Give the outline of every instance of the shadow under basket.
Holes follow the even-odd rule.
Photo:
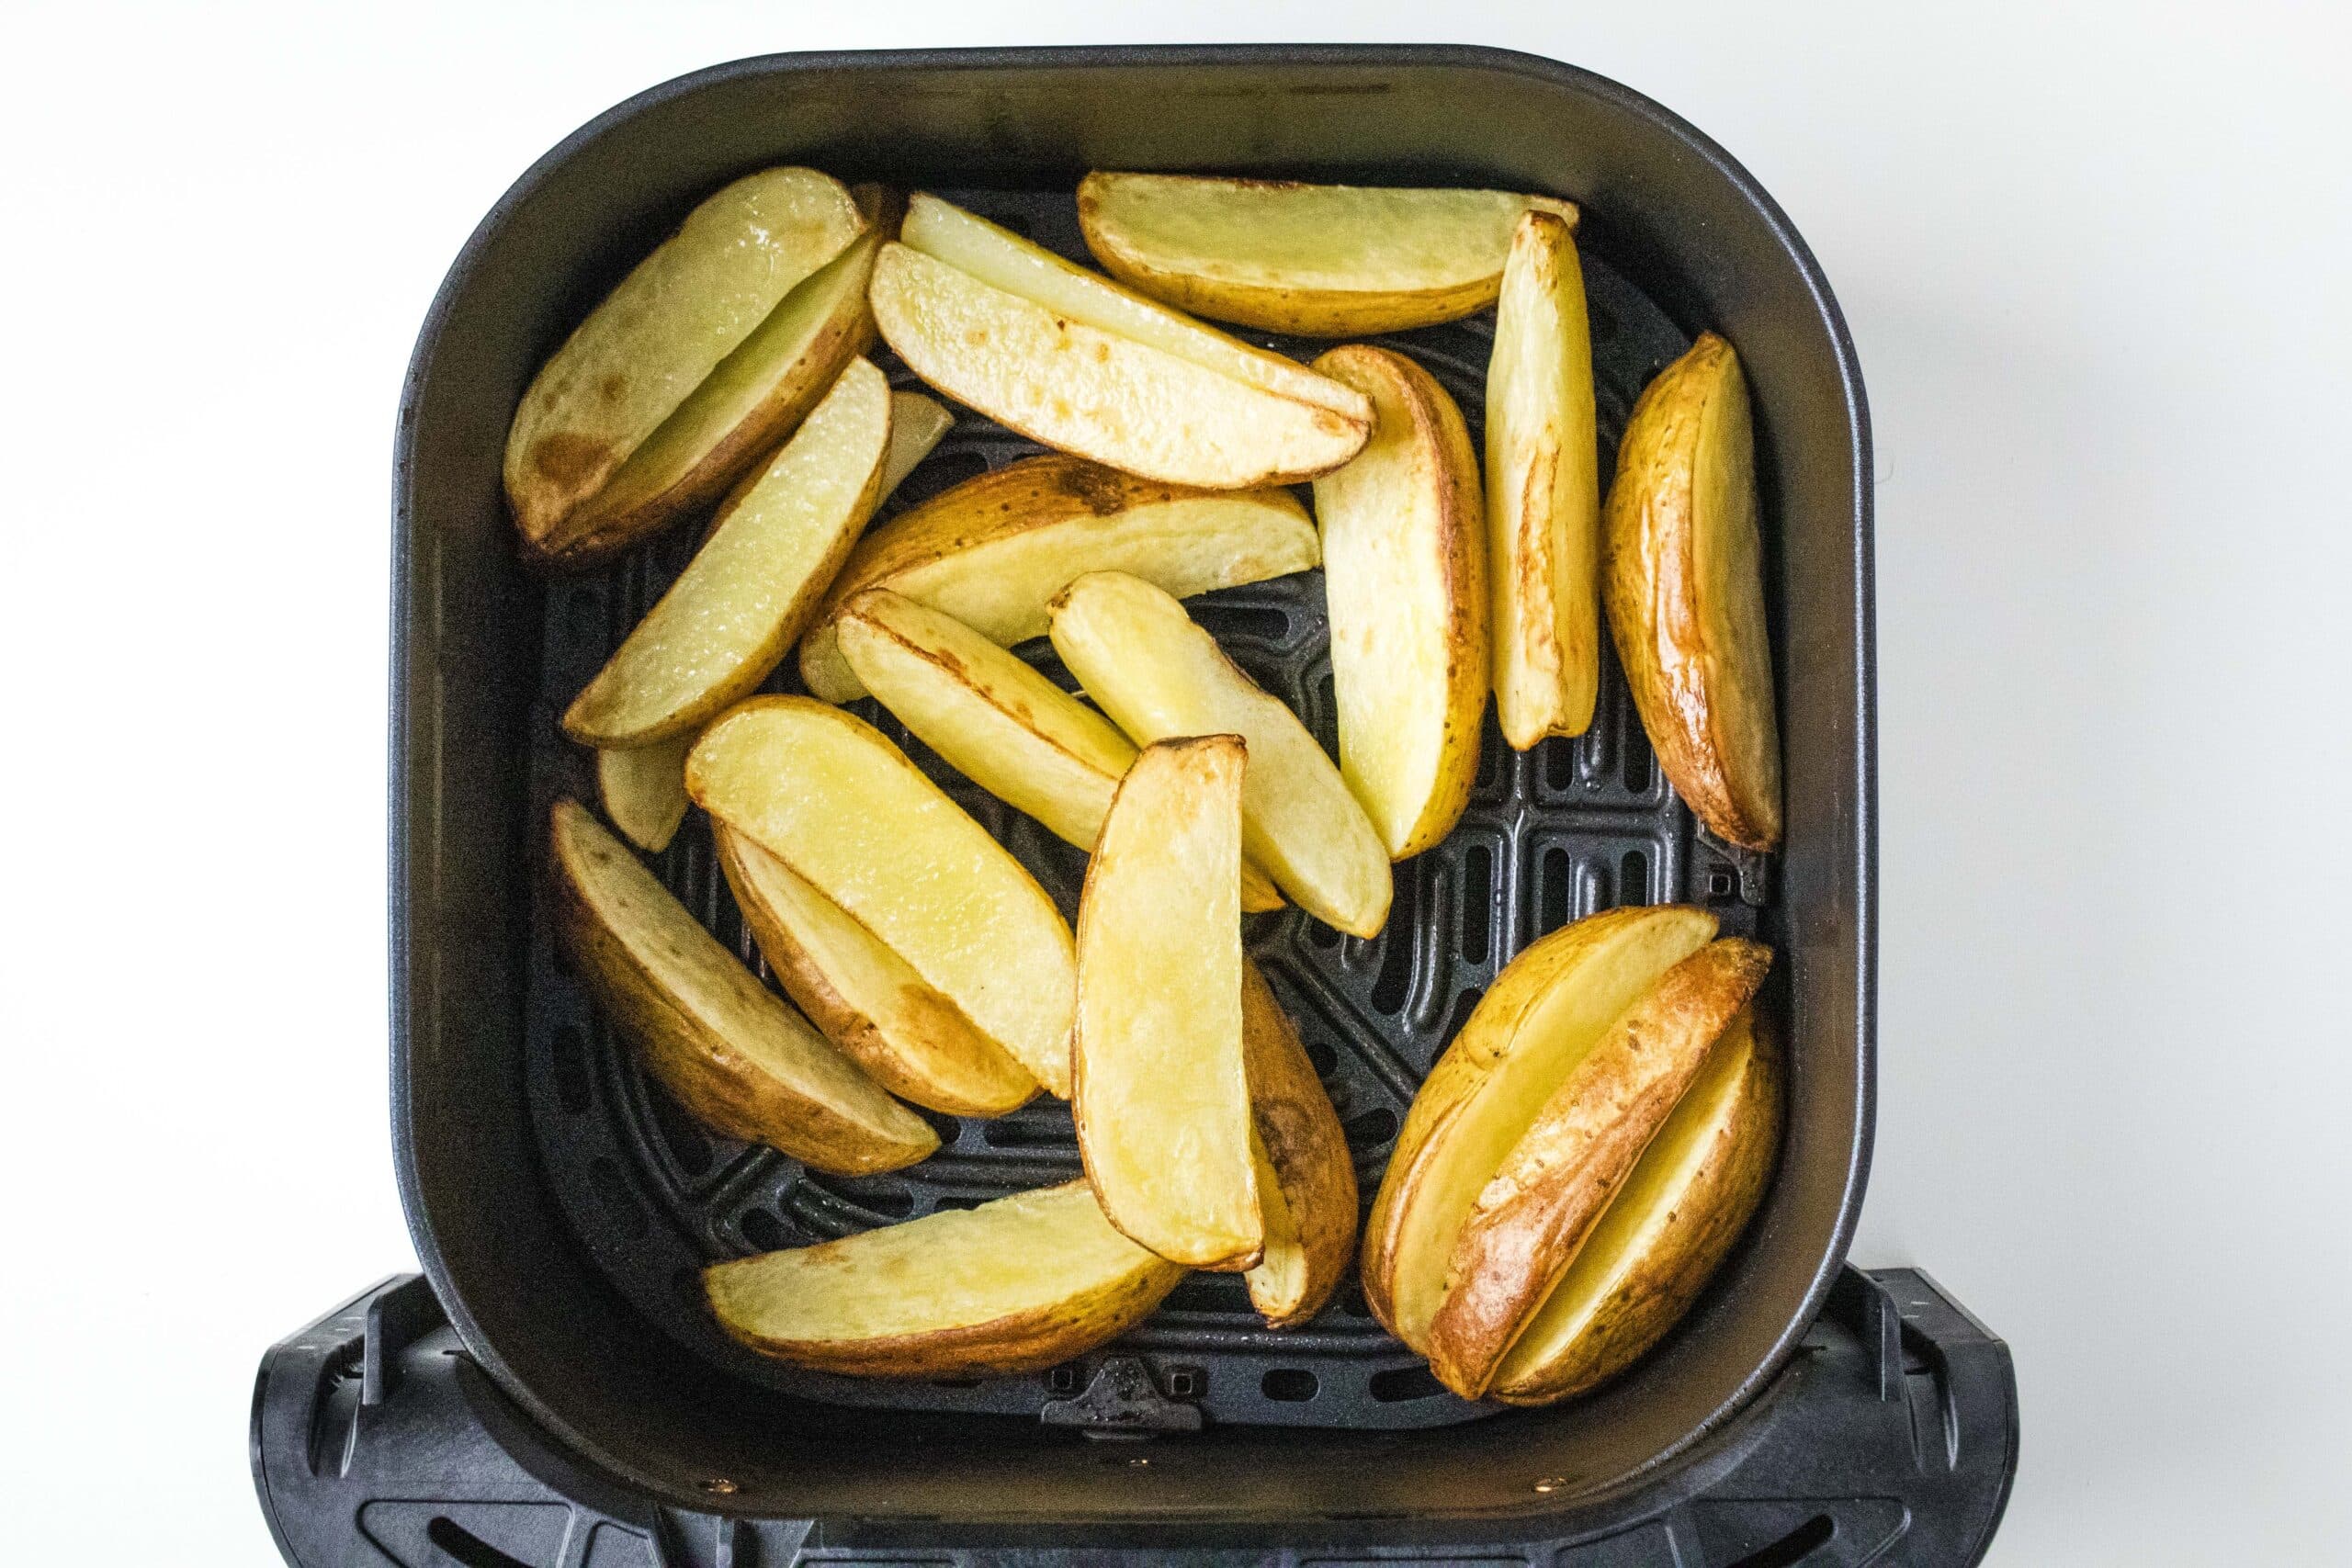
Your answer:
[[[1036,51],[769,56],[682,77],[609,111],[540,160],[482,220],[432,306],[404,389],[395,471],[392,1101],[397,1168],[424,1280],[379,1288],[272,1351],[256,1393],[254,1461],[266,1508],[289,1562],[492,1564],[862,1562],[1101,1561],[1105,1550],[1226,1562],[1528,1561],[1703,1563],[1973,1560],[1997,1518],[2014,1461],[2015,1399],[2006,1350],[1918,1275],[1840,1273],[1868,1168],[1872,1114],[1873,859],[1869,441],[1858,367],[1826,283],[1780,209],[1721,150],[1657,105],[1586,72],[1498,51],[1384,47]],[[1123,1340],[1035,1376],[953,1383],[878,1383],[804,1374],[741,1351],[710,1324],[695,1284],[701,1266],[1068,1179],[1078,1169],[1066,1107],[1043,1103],[991,1122],[940,1118],[943,1152],[914,1170],[842,1180],[702,1131],[640,1075],[554,953],[544,898],[544,812],[559,793],[594,799],[587,757],[561,740],[554,717],[684,561],[691,524],[593,574],[543,579],[520,568],[499,484],[507,421],[532,372],[634,261],[726,179],[780,162],[944,194],[1079,256],[1071,186],[1088,168],[1151,168],[1542,190],[1578,199],[1605,458],[1642,384],[1706,326],[1737,344],[1753,388],[1787,794],[1785,852],[1757,857],[1712,841],[1661,779],[1612,667],[1591,732],[1513,755],[1488,725],[1474,804],[1445,844],[1399,867],[1395,914],[1377,940],[1344,939],[1294,910],[1250,918],[1247,934],[1336,1100],[1369,1198],[1413,1089],[1503,963],[1547,930],[1620,902],[1700,902],[1779,953],[1763,1012],[1789,1047],[1790,1117],[1773,1182],[1746,1238],[1685,1321],[1637,1366],[1591,1396],[1542,1412],[1461,1403],[1370,1320],[1352,1291],[1299,1331],[1263,1330],[1232,1279],[1199,1275]],[[1200,600],[1199,615],[1242,664],[1333,741],[1320,583],[1312,572]],[[1072,912],[1082,856],[909,748]],[[1479,427],[1489,324],[1482,319],[1384,339],[1430,367]],[[690,909],[754,963],[697,819],[652,864]],[[961,410],[956,426],[893,507],[1036,448]]]

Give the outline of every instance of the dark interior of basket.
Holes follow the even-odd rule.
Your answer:
[[[721,1369],[831,1404],[1028,1416],[1084,1388],[1105,1355],[1140,1357],[1162,1390],[1196,1404],[1216,1423],[1399,1428],[1464,1422],[1488,1413],[1442,1390],[1420,1361],[1372,1320],[1352,1281],[1312,1324],[1279,1333],[1261,1326],[1238,1274],[1193,1274],[1147,1323],[1112,1345],[1038,1374],[957,1382],[863,1381],[802,1371],[753,1355],[723,1336],[704,1308],[698,1272],[707,1262],[830,1238],[1073,1178],[1080,1169],[1069,1106],[1047,1096],[990,1122],[923,1112],[940,1130],[942,1150],[916,1168],[863,1179],[825,1176],[774,1151],[711,1134],[649,1079],[545,942],[531,942],[526,1075],[533,1124],[551,1187],[577,1235],[610,1282],[662,1330]],[[1764,865],[1704,836],[1659,773],[1605,640],[1600,703],[1589,731],[1513,754],[1488,717],[1470,808],[1442,844],[1399,865],[1387,929],[1372,941],[1348,937],[1293,908],[1244,918],[1247,945],[1290,1013],[1344,1123],[1368,1205],[1414,1090],[1506,961],[1534,939],[1577,918],[1620,904],[1691,901],[1716,910],[1729,933],[1751,934],[1769,893]],[[533,821],[559,794],[594,801],[593,759],[560,737],[555,719],[689,558],[701,530],[687,525],[593,574],[554,581],[545,597],[544,652],[532,723]],[[1337,754],[1321,573],[1309,572],[1194,599],[1192,613],[1258,682],[1288,703]],[[1690,341],[1654,303],[1603,264],[1584,257],[1604,466],[1639,389]],[[1073,920],[1086,856],[953,772],[871,700],[855,704],[1023,862]],[[707,823],[697,811],[653,863],[664,883],[729,946],[767,976],[715,863]],[[960,408],[954,429],[879,512],[877,523],[972,476],[1042,449]],[[1479,441],[1491,313],[1377,340],[1419,360],[1453,395]],[[940,193],[1071,257],[1085,259],[1069,192],[948,191]],[[1243,333],[1259,344],[1307,359],[1328,344]],[[1068,678],[1042,639],[1018,650],[1065,685]],[[903,365],[876,346],[894,387],[918,386]],[[790,659],[769,689],[801,690]]]

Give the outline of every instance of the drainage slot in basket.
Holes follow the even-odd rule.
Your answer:
[[[1314,1399],[1319,1390],[1319,1381],[1312,1371],[1295,1368],[1281,1368],[1267,1371],[1261,1380],[1261,1392],[1271,1400],[1285,1403],[1303,1403]]]
[[[1729,1564],[1726,1568],[1792,1568],[1833,1539],[1836,1533],[1835,1520],[1827,1515],[1817,1515],[1779,1540]]]
[[[1416,1364],[1392,1368],[1373,1374],[1366,1384],[1374,1400],[1383,1403],[1403,1403],[1438,1396],[1446,1392],[1425,1365]]]

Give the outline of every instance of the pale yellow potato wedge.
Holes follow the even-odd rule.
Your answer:
[[[1374,436],[1352,461],[1314,482],[1323,551],[1341,771],[1394,860],[1405,859],[1441,840],[1460,818],[1475,780],[1489,676],[1486,544],[1477,459],[1462,415],[1450,395],[1418,364],[1390,350],[1349,344],[1323,355],[1316,368],[1365,393],[1376,411]]]
[[[1322,336],[1347,336],[1400,331],[1464,317],[1495,302],[1514,224],[1526,210],[1542,210],[1573,225],[1577,209],[1564,199],[1487,190],[1376,187],[1169,175],[1096,172],[1081,181],[1077,194],[1080,223],[1089,248],[1108,271],[1146,294],[1202,315],[1274,332]]]
[[[1731,344],[1709,332],[1645,389],[1630,416],[1605,511],[1603,590],[1609,618],[1635,705],[1666,776],[1704,825],[1724,840],[1760,851],[1776,848],[1781,836],[1781,761],[1762,580],[1761,545],[1747,385]]]
[[[866,231],[868,222],[840,183],[811,170],[783,168],[746,176],[708,198],[587,318],[536,376],[519,405],[503,458],[504,485],[526,556],[545,561],[591,560],[659,527],[696,501],[716,494],[808,406],[793,407],[794,366],[805,344],[778,320],[797,293]]]
[[[1771,961],[1770,948],[1736,937],[1713,942],[1677,963],[1619,1018],[1559,1084],[1497,1172],[1480,1191],[1454,1242],[1447,1266],[1448,1288],[1427,1333],[1430,1369],[1441,1382],[1466,1399],[1483,1397],[1499,1363],[1572,1263],[1611,1202],[1697,1077],[1713,1045],[1758,989]]]
[[[1569,224],[1549,212],[1528,212],[1518,220],[1498,303],[1486,398],[1486,502],[1492,609],[1492,681],[1502,734],[1514,750],[1526,750],[1548,735],[1580,735],[1590,724],[1598,694],[1600,621],[1600,486],[1589,326],[1579,265]]]
[[[1361,1272],[1367,1302],[1378,1320],[1408,1346],[1427,1353],[1430,1325],[1443,1300],[1454,1243],[1480,1192],[1534,1121],[1553,1091],[1660,975],[1713,938],[1718,921],[1703,909],[1671,906],[1610,909],[1554,931],[1523,950],[1505,967],[1419,1089],[1399,1134],[1366,1227]]]
[[[1380,931],[1395,890],[1388,857],[1374,829],[1331,760],[1288,706],[1256,685],[1164,590],[1122,572],[1092,572],[1072,581],[1049,605],[1051,640],[1069,670],[1105,714],[1139,744],[1184,736],[1232,732],[1247,740],[1250,761],[1243,785],[1244,852],[1298,906],[1339,930],[1367,938]]]
[[[886,379],[869,360],[854,359],[794,436],[730,498],[716,529],[684,570],[567,710],[562,726],[573,739],[599,747],[636,747],[691,731],[758,687],[799,636],[878,500],[880,473],[889,439],[890,399]]]
[[[886,588],[864,590],[849,602],[836,624],[841,649],[864,686],[912,732],[947,762],[1073,846],[1091,852],[1120,781],[1137,750],[1116,728],[1016,657],[964,624]],[[1243,863],[1243,910],[1279,908],[1283,901],[1261,872]]]
[[[918,392],[895,389],[891,394],[891,434],[879,488],[884,498],[890,496],[954,425],[954,414],[938,400]]]
[[[1145,477],[1209,489],[1248,489],[1306,479],[1345,461],[1363,443],[1366,424],[1323,406],[1269,392],[1148,344],[1076,321],[1032,300],[997,288],[903,243],[885,245],[870,287],[870,303],[882,337],[927,383],[1000,423],[1045,444]]]
[[[1073,1113],[1087,1177],[1110,1222],[1128,1236],[1169,1261],[1221,1271],[1248,1269],[1263,1255],[1264,1235],[1252,1149],[1253,1116],[1243,1041],[1241,948],[1238,896],[1245,745],[1236,735],[1160,741],[1145,748],[1122,781],[1089,865],[1079,909]]]
[[[742,703],[708,728],[687,760],[688,794],[718,820],[768,851],[868,931],[1057,1097],[1070,1092],[1069,1038],[1075,998],[1075,953],[1070,928],[1030,874],[877,730],[841,709],[804,697],[763,696]]]
[[[878,939],[768,852],[721,824],[714,835],[718,862],[749,928],[779,983],[812,1022],[888,1090],[918,1104],[952,1114],[990,1117],[1003,1114],[1034,1097],[1039,1087],[1034,1077]]]
[[[852,1175],[899,1168],[926,1157],[940,1142],[929,1124],[897,1102],[737,962],[582,806],[562,798],[550,812],[550,840],[558,931],[593,998],[637,1051],[647,1070],[691,1112],[725,1135],[767,1145],[820,1169]]]
[[[1766,1189],[1776,1156],[1783,1113],[1782,1070],[1778,1053],[1754,1028],[1752,1010],[1736,1018],[1562,1278],[1503,1359],[1487,1395],[1514,1404],[1544,1404],[1584,1392],[1616,1375],[1652,1348],[1688,1310],[1748,1224]]]
[[[1059,317],[1152,348],[1258,389],[1330,411],[1355,423],[1369,426],[1370,411],[1358,395],[1279,354],[1252,346],[1125,286],[1097,275],[1002,227],[932,196],[918,193],[911,197],[900,236],[905,243],[994,288],[1035,302]]]
[[[596,753],[598,798],[606,817],[626,839],[642,850],[656,853],[665,849],[683,822],[690,803],[684,785],[684,763],[695,738],[690,734],[634,750],[603,750]]]
[[[945,1379],[1039,1371],[1107,1341],[1145,1319],[1185,1273],[1135,1244],[1108,1224],[1084,1182],[1001,1197],[970,1210],[948,1210],[822,1244],[719,1263],[706,1269],[703,1283],[715,1317],[729,1334],[755,1351],[808,1368],[842,1375]]]
[[[1241,999],[1243,1048],[1252,1100],[1254,1149],[1265,1238],[1262,1258],[1245,1276],[1250,1301],[1272,1328],[1304,1324],[1317,1314],[1345,1278],[1355,1249],[1359,1208],[1357,1182],[1343,1127],[1290,1021],[1257,967],[1244,959]]]
[[[1074,578],[1091,570],[1126,570],[1182,597],[1310,570],[1321,561],[1315,526],[1294,495],[1279,489],[1235,492],[1203,491],[1142,479],[1078,458],[1049,453],[977,476],[882,525],[862,539],[844,566],[800,649],[800,671],[813,694],[841,704],[866,694],[835,646],[833,620],[850,597],[867,587],[885,587],[941,611],[1006,648],[1046,632],[1047,602]]]

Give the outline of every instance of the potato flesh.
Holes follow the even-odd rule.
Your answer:
[[[1729,841],[1756,849],[1777,848],[1781,831],[1780,750],[1762,592],[1760,532],[1748,393],[1736,356],[1727,342],[1704,333],[1696,344],[1645,388],[1631,416],[1605,509],[1603,583],[1610,620],[1636,706],[1667,777],[1709,829]]]
[[[1076,848],[1091,852],[1120,780],[1135,759],[1136,748],[1105,718],[1057,687],[1019,658],[955,619],[886,589],[870,589],[852,600],[836,624],[842,649],[862,684],[915,735],[950,764]],[[1280,908],[1283,900],[1263,874],[1245,863],[1241,870],[1244,910]]]
[[[1075,988],[1073,938],[1049,897],[1020,864],[876,730],[841,710],[805,697],[767,697],[747,702],[710,728],[688,759],[688,791],[704,808],[779,858],[879,939],[1057,1096],[1069,1093],[1069,1043]]]
[[[864,228],[864,220],[840,182],[807,169],[779,168],[744,177],[707,198],[594,310],[535,377],[517,411],[504,456],[505,487],[526,540],[545,540],[605,484],[800,282],[843,249]]]
[[[1551,1092],[1600,1040],[1611,1024],[1666,971],[1713,937],[1717,921],[1701,909],[1665,907],[1611,910],[1554,932],[1519,953],[1505,969],[1423,1084],[1402,1128],[1374,1214],[1366,1266],[1368,1297],[1389,1330],[1414,1349],[1427,1351],[1430,1325],[1443,1299],[1453,1245],[1481,1190],[1537,1118]]]
[[[1089,570],[1125,570],[1182,597],[1309,570],[1321,561],[1316,529],[1294,496],[1280,489],[1236,492],[1193,491],[1126,475],[1057,453],[1027,459],[975,478],[875,530],[854,551],[800,652],[801,671],[812,693],[839,704],[865,694],[836,647],[832,618],[851,595],[866,587],[884,586],[945,614],[1006,648],[1046,633],[1047,601]]]
[[[1475,776],[1488,676],[1486,547],[1476,461],[1463,418],[1450,396],[1418,365],[1387,350],[1351,344],[1318,358],[1317,368],[1366,394],[1375,409],[1374,434],[1354,460],[1314,482],[1321,530],[1341,772],[1394,861],[1417,853],[1444,838],[1466,807]]]
[[[1232,732],[1246,739],[1250,760],[1243,784],[1244,852],[1302,908],[1341,931],[1366,937],[1377,934],[1386,918],[1394,886],[1385,850],[1337,768],[1290,708],[1252,682],[1165,591],[1122,572],[1094,572],[1073,581],[1051,606],[1051,637],[1068,667],[1104,712],[1138,744],[1183,736]]]
[[[695,738],[690,734],[640,748],[603,750],[596,756],[599,799],[606,816],[626,839],[650,853],[664,850],[681,825],[690,804],[684,785],[684,763]]]
[[[1720,1263],[1755,1209],[1771,1166],[1781,1113],[1778,1066],[1757,1040],[1751,1013],[1744,1010],[1718,1041],[1696,1079],[1627,1179],[1568,1269],[1498,1366],[1490,1392],[1510,1402],[1559,1399],[1589,1388],[1628,1365],[1671,1328]]]
[[[809,1247],[785,1250],[715,1265],[705,1271],[706,1291],[721,1325],[758,1348],[855,1375],[862,1356],[876,1359],[885,1372],[922,1355],[925,1341],[946,1340],[940,1353],[979,1365],[1010,1368],[1003,1352],[1037,1341],[1040,1328],[1064,1325],[1040,1353],[1047,1366],[1119,1332],[1150,1310],[1183,1273],[1124,1236],[1109,1224],[1084,1183],[1002,1197],[970,1210],[949,1210]],[[953,1364],[932,1363],[930,1375],[947,1375]]]
[[[901,232],[902,242],[996,288],[1033,300],[1060,317],[1143,344],[1261,390],[1329,410],[1358,424],[1368,424],[1371,412],[1361,397],[1282,355],[1251,346],[1129,288],[1100,276],[982,218],[928,195],[914,195]]]
[[[936,1133],[898,1103],[752,976],[697,922],[640,863],[575,802],[564,799],[552,813],[553,856],[561,885],[588,928],[573,951],[591,989],[637,1043],[653,1073],[697,1114],[729,1135],[763,1142],[825,1169],[852,1172],[895,1168],[917,1161],[938,1146]]]
[[[1114,1225],[1163,1258],[1200,1269],[1246,1269],[1259,1260],[1265,1240],[1253,1158],[1251,1099],[1243,1053],[1238,884],[1245,747],[1238,737],[1222,734],[1147,746],[1122,781],[1088,869],[1079,919],[1074,1112],[1089,1181]]]
[[[771,853],[722,825],[715,832],[722,870],[771,969],[811,1021],[888,1090],[913,1102],[953,1114],[1001,1116],[1035,1096],[1037,1081],[885,944]]]
[[[891,394],[891,434],[879,487],[881,496],[888,498],[936,446],[953,426],[954,414],[936,400],[917,392],[895,389]]]
[[[695,728],[762,682],[797,637],[877,500],[881,465],[888,444],[890,402],[886,379],[869,361],[854,360],[795,435],[733,500],[707,542],[567,712],[564,728],[576,739],[604,747],[648,744]]]
[[[1569,227],[1549,213],[1528,213],[1519,220],[1498,302],[1495,336],[1487,378],[1486,429],[1487,502],[1492,609],[1493,682],[1500,728],[1509,745],[1524,751],[1548,735],[1577,735],[1589,728],[1598,698],[1600,624],[1600,482],[1589,321],[1578,260]]]
[[[1051,446],[1146,477],[1211,489],[1245,489],[1307,478],[1344,462],[1365,439],[1364,424],[1322,406],[1265,391],[1152,346],[1073,321],[1043,305],[991,287],[922,252],[896,243],[885,246],[871,286],[871,302],[882,336],[927,383],[1011,428]]]
[[[1544,210],[1572,224],[1577,209],[1555,198],[1487,190],[1373,187],[1158,175],[1095,173],[1080,185],[1080,220],[1091,250],[1113,274],[1146,292],[1202,314],[1271,330],[1331,335],[1398,331],[1461,318],[1493,302],[1515,222],[1528,209]]]
[[[1360,1209],[1353,1161],[1342,1124],[1289,1019],[1256,965],[1244,960],[1242,997],[1243,1044],[1253,1109],[1253,1147],[1266,1240],[1261,1261],[1245,1276],[1250,1301],[1272,1327],[1286,1327],[1313,1318],[1341,1283],[1353,1258]]]

